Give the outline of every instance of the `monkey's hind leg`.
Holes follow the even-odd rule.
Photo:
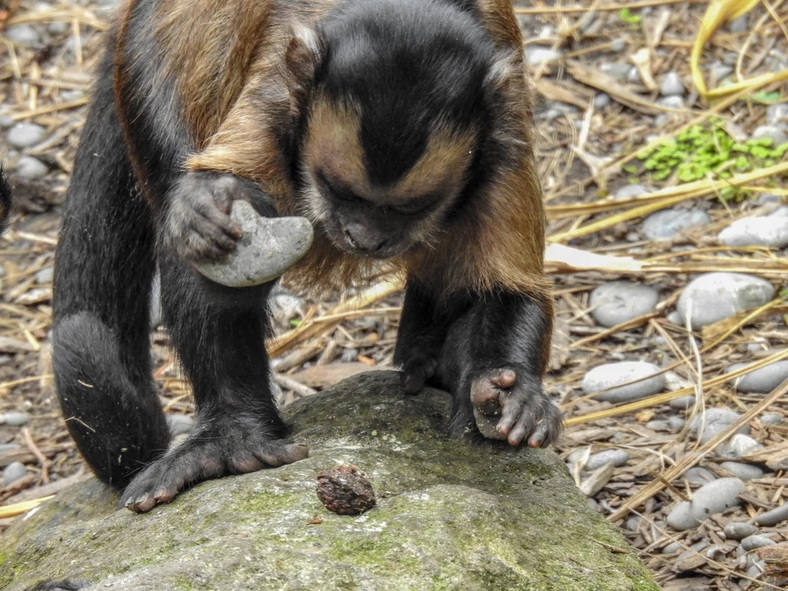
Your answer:
[[[185,441],[142,471],[127,488],[120,504],[136,512],[146,512],[158,503],[171,500],[185,487],[226,474],[246,473],[297,461],[308,456],[308,447],[285,440],[286,428],[279,416],[270,390],[268,364],[264,341],[268,323],[265,303],[271,284],[235,289],[214,284],[201,277],[185,263],[169,254],[160,257],[164,320],[171,332],[173,342],[185,372],[192,383],[197,407],[197,421],[193,431]]]
[[[154,262],[153,254],[154,234],[148,205],[137,191],[116,111],[110,73],[112,61],[111,52],[103,60],[91,107],[82,134],[74,170],[64,208],[63,221],[56,253],[54,277],[53,364],[56,388],[67,427],[89,466],[102,481],[117,487],[124,487],[136,472],[167,449],[170,435],[152,378],[149,335],[149,301]]]

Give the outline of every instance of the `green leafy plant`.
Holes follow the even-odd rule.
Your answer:
[[[630,24],[635,25],[639,24],[643,18],[640,15],[632,13],[628,8],[622,8],[618,11],[618,15],[620,19]]]
[[[722,179],[761,168],[771,166],[781,161],[788,150],[788,143],[777,146],[768,138],[752,139],[739,143],[726,133],[719,121],[712,121],[709,126],[694,125],[680,134],[639,155],[638,159],[642,162],[642,170],[653,180],[663,180],[675,173],[680,182],[689,182],[708,177]],[[631,174],[633,170],[626,170]]]

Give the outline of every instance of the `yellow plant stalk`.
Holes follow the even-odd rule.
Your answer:
[[[728,21],[737,18],[752,9],[761,0],[711,0],[702,21],[692,49],[691,58],[691,69],[693,81],[700,94],[707,100],[714,100],[742,90],[748,88],[758,88],[770,83],[788,79],[788,70],[760,75],[720,88],[708,90],[699,66],[700,56],[705,44],[718,27]]]

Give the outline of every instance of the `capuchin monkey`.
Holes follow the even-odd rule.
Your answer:
[[[172,499],[184,488],[207,479],[291,463],[308,456],[306,445],[289,441],[269,388],[267,297],[272,284],[234,289],[213,283],[194,270],[193,263],[222,259],[235,248],[241,233],[229,216],[232,200],[247,199],[262,216],[306,216],[315,228],[314,244],[289,275],[314,292],[344,289],[383,271],[399,272],[408,279],[395,354],[405,392],[415,395],[428,383],[453,393],[450,425],[454,435],[481,439],[473,411],[492,418],[496,434],[513,445],[545,446],[557,437],[562,419],[540,386],[548,359],[552,317],[549,283],[543,275],[544,213],[533,154],[530,94],[523,63],[522,38],[509,0],[178,0],[130,0],[109,34],[66,201],[55,269],[53,360],[57,390],[69,431],[92,470],[106,483],[124,489],[120,505],[141,513]],[[159,265],[163,318],[182,366],[192,385],[198,411],[194,432],[169,452],[170,434],[152,377],[148,333],[151,280]]]

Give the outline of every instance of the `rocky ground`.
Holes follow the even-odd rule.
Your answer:
[[[764,3],[717,29],[698,52],[697,77],[693,77],[692,47],[704,24],[705,3],[664,0],[619,4],[587,2],[557,7],[524,2],[518,8],[527,39],[525,49],[538,91],[539,160],[550,221],[548,267],[554,276],[557,317],[552,366],[546,385],[567,416],[567,428],[557,447],[590,503],[619,526],[665,589],[781,589],[788,569],[787,476],[788,399],[780,385],[788,375],[785,286],[788,238],[788,96],[788,3]],[[11,230],[0,242],[0,467],[4,468],[0,500],[0,528],[14,518],[20,503],[36,501],[86,476],[60,418],[48,368],[52,262],[60,205],[71,169],[100,32],[105,28],[113,1],[33,2],[11,0],[0,8],[0,158],[11,175],[18,203]],[[396,284],[382,283],[341,300],[314,303],[282,290],[274,298],[278,339],[271,345],[283,405],[363,369],[390,366],[399,306]],[[152,331],[156,378],[173,424],[188,429],[192,403],[168,347],[165,332]]]

